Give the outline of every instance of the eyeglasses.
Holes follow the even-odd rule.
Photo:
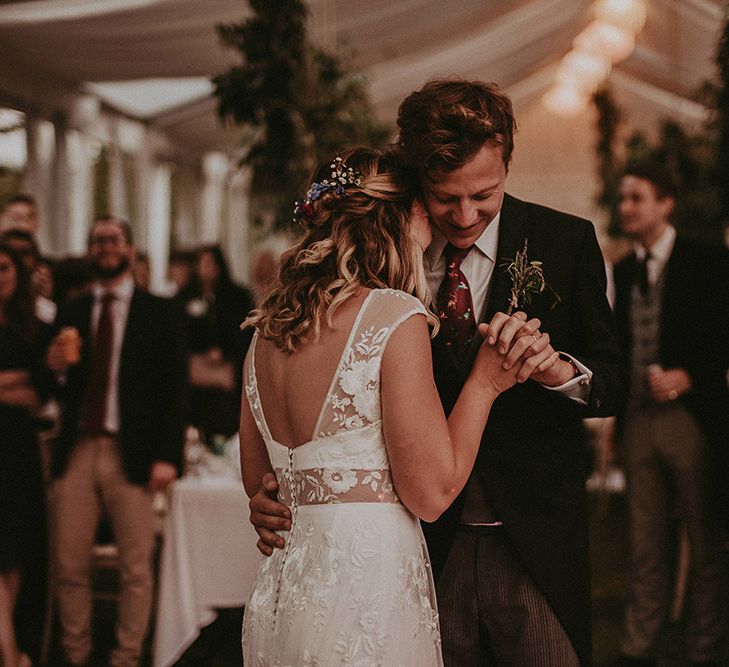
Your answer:
[[[113,246],[121,246],[126,244],[126,239],[121,235],[94,235],[90,240],[90,244],[96,246],[101,246],[108,243]]]

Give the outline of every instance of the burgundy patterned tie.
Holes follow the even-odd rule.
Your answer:
[[[439,289],[437,303],[441,325],[441,333],[448,347],[453,347],[460,351],[468,347],[473,338],[476,331],[476,322],[473,310],[472,296],[468,282],[460,267],[462,262],[474,246],[462,249],[457,248],[449,243],[444,250],[444,255],[446,262],[446,273]]]
[[[114,298],[114,293],[106,292],[102,296],[101,311],[93,346],[92,361],[85,410],[85,429],[89,434],[96,435],[103,433],[105,429],[106,407],[114,335],[112,306]]]

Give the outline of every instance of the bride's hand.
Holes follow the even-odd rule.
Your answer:
[[[507,368],[504,367],[506,357],[499,349],[498,342],[490,343],[486,337],[488,330],[488,326],[484,324],[478,326],[478,334],[484,338],[481,344],[469,377],[480,383],[485,390],[500,394],[514,385],[517,381],[517,376],[521,368],[523,359],[519,359]]]

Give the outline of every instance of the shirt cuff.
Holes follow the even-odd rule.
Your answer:
[[[591,383],[593,372],[573,356],[560,351],[560,355],[567,357],[571,360],[580,373],[570,380],[558,386],[550,386],[542,385],[545,389],[558,392],[582,405],[587,405],[589,396],[591,389]]]

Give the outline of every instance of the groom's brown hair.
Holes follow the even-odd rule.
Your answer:
[[[517,128],[510,99],[496,84],[455,78],[432,80],[419,90],[412,93],[401,103],[398,111],[397,124],[399,133],[396,143],[397,153],[404,164],[421,175],[434,171],[452,171],[462,166],[476,155],[486,143],[494,143],[502,146],[503,161],[508,171],[513,149],[513,136]]]

